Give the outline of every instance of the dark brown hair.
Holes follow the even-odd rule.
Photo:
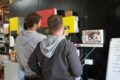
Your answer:
[[[51,32],[57,31],[62,27],[63,23],[62,16],[58,15],[54,15],[49,17],[47,22],[48,24],[48,26]]]
[[[35,23],[38,24],[38,23],[41,18],[42,17],[35,13],[31,13],[29,14],[28,15],[25,19],[25,23],[27,28],[32,28]]]

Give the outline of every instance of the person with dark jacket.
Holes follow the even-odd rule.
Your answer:
[[[38,42],[37,46],[31,55],[29,59],[28,64],[32,71],[33,71],[37,74],[41,76],[42,79],[40,80],[75,80],[75,77],[81,76],[82,72],[82,66],[80,62],[79,58],[77,54],[77,50],[75,46],[70,42],[65,39],[64,30],[63,24],[62,17],[57,15],[52,15],[54,16],[49,17],[48,22],[48,27],[51,34],[45,39],[39,43]]]

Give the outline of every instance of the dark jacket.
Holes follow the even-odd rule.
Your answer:
[[[74,77],[81,76],[82,72],[82,68],[79,58],[77,54],[76,48],[73,44],[68,41],[64,39],[58,44],[58,45],[52,57],[48,58],[42,54],[41,50],[40,49],[40,44],[39,42],[36,48],[32,54],[29,59],[29,62],[28,63],[30,68],[39,75],[40,73],[41,70],[42,72],[42,74],[44,78],[44,80],[73,80],[76,78]]]

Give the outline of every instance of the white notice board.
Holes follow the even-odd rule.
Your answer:
[[[109,52],[108,60],[107,69],[106,76],[106,80],[120,80],[120,38],[112,38],[110,43]]]

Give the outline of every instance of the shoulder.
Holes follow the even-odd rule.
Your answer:
[[[60,47],[61,47],[63,51],[64,49],[64,54],[68,56],[72,54],[73,53],[75,53],[76,49],[77,49],[73,43],[67,40],[62,40],[59,46]]]
[[[19,40],[21,36],[21,34],[20,34],[16,37],[15,41],[19,41]],[[12,38],[12,36],[9,37]]]
[[[38,43],[45,39],[47,37],[41,34],[37,33],[36,34],[32,39],[31,41],[30,39],[30,44],[33,45],[37,45],[37,43]]]
[[[35,31],[35,35],[40,38],[47,38],[47,36],[43,34],[36,32]]]
[[[61,45],[65,45],[66,47],[70,49],[75,47],[73,43],[65,39],[61,41]]]
[[[74,46],[75,45],[71,42],[65,39],[62,41],[68,45],[70,45]]]
[[[47,36],[43,34],[38,33],[40,34],[38,35],[44,38],[47,38]]]
[[[36,32],[35,32],[33,36],[35,40],[40,41],[41,41],[46,38],[47,38],[46,35]]]

